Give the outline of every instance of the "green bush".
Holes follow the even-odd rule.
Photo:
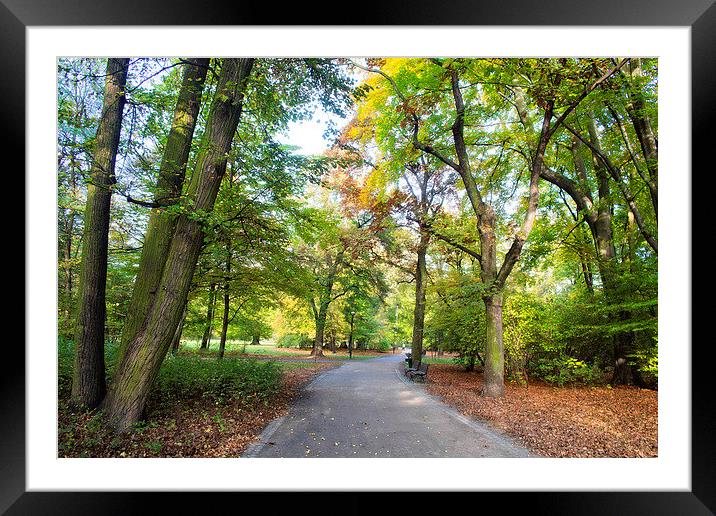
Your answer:
[[[460,346],[451,349],[458,352],[458,356],[453,359],[456,364],[462,367],[467,371],[473,371],[479,360],[478,356],[483,350],[484,346],[482,342],[467,342]]]
[[[390,343],[387,339],[381,338],[382,339],[377,339],[368,345],[368,349],[371,349],[383,352],[390,350],[392,347]]]
[[[220,403],[232,399],[249,401],[253,399],[266,400],[279,390],[281,382],[281,368],[277,363],[243,359],[204,359],[195,355],[175,357],[168,355],[162,365],[157,379],[152,389],[152,396],[157,398],[194,399],[200,398]],[[71,390],[74,353],[74,345],[71,340],[59,338],[58,343],[58,384],[60,396],[68,396]],[[117,346],[115,342],[108,342],[105,347],[105,355],[108,383],[111,378],[116,360]]]
[[[311,338],[304,334],[285,334],[278,339],[277,343],[277,347],[286,348],[299,348],[304,349],[312,347],[313,341]]]
[[[654,389],[658,388],[658,345],[657,338],[653,337],[650,344],[645,345],[638,342],[634,353],[628,357],[633,366],[637,368],[644,386]]]
[[[265,401],[279,391],[281,380],[281,367],[273,362],[267,362],[249,359],[204,359],[193,356],[184,356],[176,357],[168,356],[162,365],[157,379],[153,387],[153,396],[164,398],[195,399],[200,398],[220,403],[233,399],[240,401],[250,401],[256,399]]]
[[[532,370],[533,375],[543,379],[547,382],[561,386],[572,383],[592,384],[597,383],[602,379],[602,372],[597,365],[590,365],[584,362],[568,356],[561,356],[556,358],[538,360],[536,365]]]

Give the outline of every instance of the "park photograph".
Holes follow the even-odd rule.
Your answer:
[[[56,256],[57,458],[405,459],[409,458],[650,459],[659,458],[658,222],[659,58],[639,56],[556,57],[132,57],[61,57],[56,59]]]

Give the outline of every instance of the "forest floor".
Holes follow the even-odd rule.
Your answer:
[[[542,382],[530,382],[528,386],[507,382],[504,398],[496,399],[482,397],[480,393],[483,383],[482,373],[465,371],[456,365],[435,364],[430,367],[429,381],[425,383],[427,390],[469,417],[487,421],[496,428],[515,438],[523,445],[541,456],[582,458],[597,457],[656,457],[658,453],[658,392],[632,387],[555,387]]]
[[[185,399],[176,399],[173,404],[149,405],[147,411],[147,423],[139,426],[131,433],[116,435],[104,428],[98,416],[85,412],[75,412],[70,409],[66,398],[59,400],[58,422],[59,434],[59,457],[238,457],[271,420],[283,416],[302,386],[309,382],[315,375],[340,364],[338,360],[334,363],[314,363],[308,362],[297,367],[284,367],[282,375],[282,388],[268,403],[258,402],[251,404],[230,401],[218,407],[203,400]]]

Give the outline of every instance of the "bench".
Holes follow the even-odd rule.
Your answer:
[[[429,364],[425,363],[421,363],[421,364],[419,369],[413,368],[406,368],[405,375],[413,381],[424,382],[428,372]]]

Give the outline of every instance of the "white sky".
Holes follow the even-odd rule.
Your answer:
[[[281,143],[300,147],[299,154],[310,155],[320,154],[328,148],[331,142],[327,140],[323,139],[323,134],[327,127],[327,120],[330,115],[318,110],[312,119],[298,122],[290,122],[287,134],[278,136],[277,140]],[[343,124],[343,120],[334,116],[333,118],[339,127]]]

